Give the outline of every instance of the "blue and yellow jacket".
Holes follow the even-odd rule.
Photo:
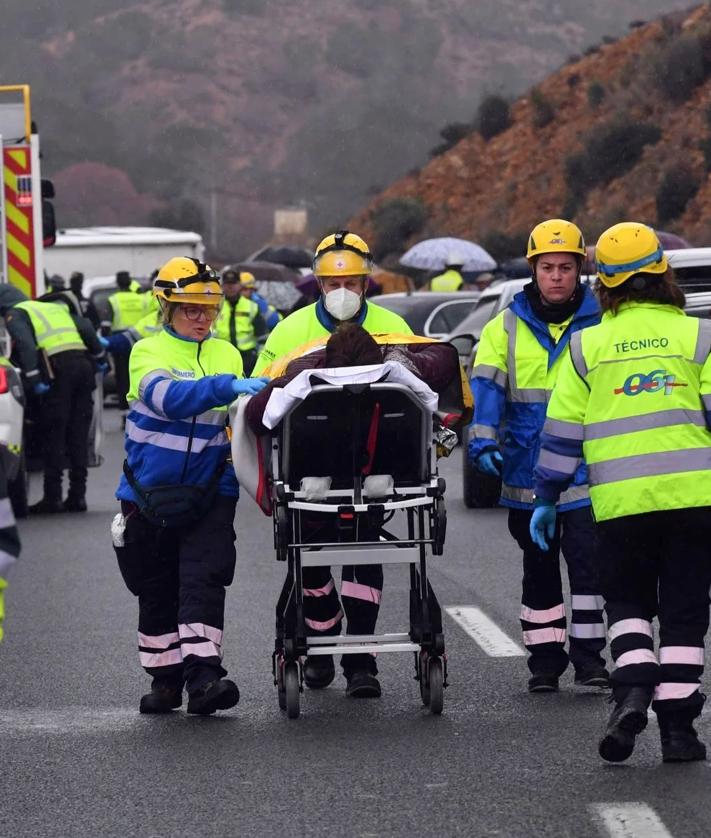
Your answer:
[[[581,306],[567,320],[560,324],[546,323],[536,315],[524,291],[517,293],[509,307],[487,324],[482,333],[471,382],[474,399],[474,416],[468,454],[473,462],[484,452],[497,448],[502,437],[503,468],[501,504],[508,507],[528,509],[533,507],[533,474],[538,455],[547,406],[572,334],[600,321],[599,306],[590,289],[586,289]],[[561,495],[559,506],[561,511],[590,504],[586,466],[582,462],[577,468],[569,489]]]
[[[211,336],[200,342],[179,336],[167,326],[159,334],[137,341],[130,355],[130,384],[128,396],[130,411],[127,417],[125,444],[128,464],[140,485],[147,487],[184,484],[206,486],[230,454],[230,445],[226,429],[228,417],[227,406],[234,400],[232,382],[243,374],[241,354],[228,342]],[[220,480],[218,494],[237,497],[239,488],[232,466],[228,463]],[[136,501],[135,495],[123,475],[116,493],[119,500]]]

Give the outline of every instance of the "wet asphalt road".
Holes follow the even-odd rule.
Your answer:
[[[237,507],[238,565],[226,612],[225,663],[243,693],[237,708],[209,718],[139,716],[136,705],[149,680],[138,666],[135,644],[136,602],[124,587],[115,564],[108,529],[116,505],[112,494],[120,470],[121,441],[115,413],[107,413],[106,463],[90,475],[90,513],[33,519],[22,523],[23,553],[10,584],[6,641],[0,648],[0,837],[34,836],[220,836],[481,836],[581,838],[610,834],[592,812],[595,804],[639,802],[650,805],[673,838],[711,835],[711,776],[708,765],[664,766],[660,761],[657,726],[653,718],[628,764],[610,767],[599,760],[595,746],[609,709],[603,693],[576,689],[565,675],[560,694],[530,696],[526,691],[527,671],[523,657],[491,657],[449,617],[445,618],[451,677],[442,717],[432,717],[421,706],[410,654],[380,656],[382,699],[373,701],[346,700],[340,675],[330,689],[302,697],[302,718],[291,722],[278,709],[270,668],[274,605],[284,570],[273,559],[270,523],[245,496]],[[448,481],[449,530],[445,556],[432,563],[432,581],[442,605],[476,605],[517,643],[520,561],[501,510],[466,511],[461,500],[458,451],[441,468]],[[406,570],[388,569],[380,623],[386,631],[405,627],[407,614]],[[711,741],[711,725],[706,714],[699,727]],[[35,477],[33,500],[40,490]]]

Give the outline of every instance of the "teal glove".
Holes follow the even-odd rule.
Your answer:
[[[556,517],[556,505],[550,502],[538,501],[539,505],[535,506],[530,523],[529,530],[532,541],[543,551],[549,551],[549,546],[546,536],[550,542],[553,538],[555,533]]]
[[[483,452],[476,460],[474,465],[481,472],[497,477],[501,477],[503,460],[501,453],[497,450]]]
[[[98,335],[98,339],[100,343],[104,349],[108,349],[109,348],[111,344],[109,340],[105,337]]]
[[[234,396],[245,395],[254,395],[258,393],[269,383],[270,379],[266,377],[258,377],[256,378],[235,379],[232,383],[232,388]]]

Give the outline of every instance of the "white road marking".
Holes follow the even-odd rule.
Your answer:
[[[526,652],[501,629],[480,609],[475,606],[445,606],[445,610],[454,621],[464,629],[487,654],[493,657],[516,657],[525,656]]]
[[[57,710],[33,709],[8,709],[0,708],[0,735],[38,735],[97,732],[107,732],[134,727],[143,723],[143,717],[138,713],[137,708],[119,708],[95,709],[83,707],[74,707]]]
[[[602,834],[611,838],[672,838],[672,836],[652,807],[644,803],[633,802],[607,803],[592,804],[589,808],[595,817]]]

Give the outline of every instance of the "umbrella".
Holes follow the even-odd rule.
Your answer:
[[[410,248],[399,260],[402,265],[409,267],[433,271],[443,270],[448,264],[462,265],[464,271],[482,271],[491,270],[496,267],[496,262],[486,250],[476,243],[467,240],[449,237],[441,237],[422,241]]]
[[[263,261],[246,261],[229,266],[234,270],[241,271],[247,271],[253,274],[257,282],[257,292],[279,311],[284,313],[290,310],[294,304],[301,296],[295,284],[301,277],[297,272],[280,264]]]
[[[282,246],[272,245],[268,245],[255,252],[250,258],[251,261],[263,261],[280,264],[292,268],[311,268],[314,255],[312,251],[304,247],[286,245]]]

